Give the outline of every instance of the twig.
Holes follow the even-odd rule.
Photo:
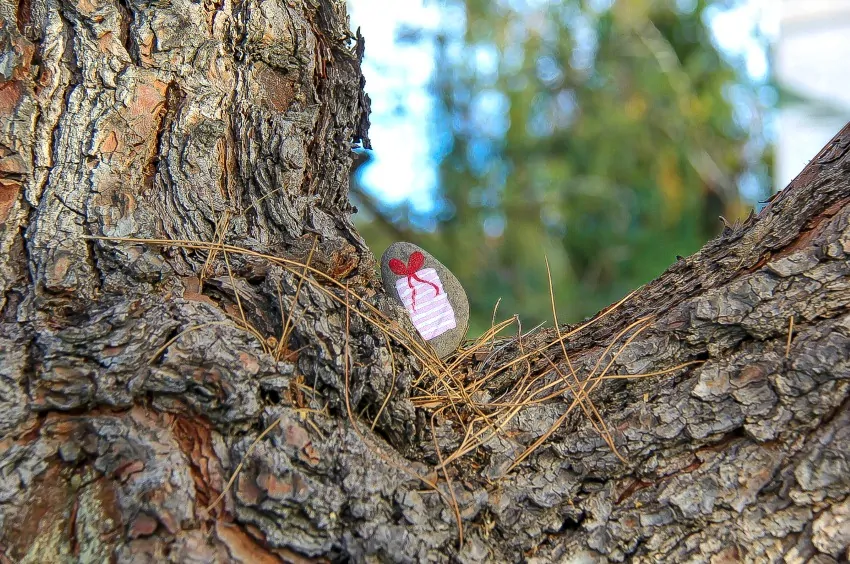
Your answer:
[[[785,358],[789,358],[790,354],[794,324],[794,316],[792,315],[789,319],[789,325],[787,341],[786,345],[786,349]]]
[[[203,510],[208,514],[210,510],[218,504],[232,486],[241,471],[245,461],[259,442],[281,422],[282,417],[279,417],[260,434],[251,444],[242,458],[228,482],[223,490],[215,500]]]

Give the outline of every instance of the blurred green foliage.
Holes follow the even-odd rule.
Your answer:
[[[431,139],[438,164],[439,188],[433,214],[418,214],[408,207],[388,208],[359,191],[358,226],[378,257],[393,239],[417,243],[444,262],[465,286],[472,306],[470,337],[488,329],[496,302],[501,299],[497,321],[518,312],[525,329],[552,317],[544,257],[549,257],[560,321],[575,321],[595,312],[660,274],[680,255],[691,254],[723,228],[718,215],[733,221],[747,215],[755,202],[741,198],[741,182],[756,186],[756,198],[767,197],[771,154],[758,126],[764,110],[762,86],[749,80],[740,63],[727,61],[714,44],[706,22],[708,11],[729,6],[730,2],[656,0],[512,2],[505,0],[471,0],[444,4],[450,26],[435,36],[437,59],[433,87],[438,106]]]

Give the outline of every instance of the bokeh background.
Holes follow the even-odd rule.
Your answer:
[[[366,41],[364,72],[372,103],[371,150],[362,150],[352,176],[352,196],[360,211],[354,219],[377,257],[392,241],[405,240],[422,246],[447,265],[465,286],[471,302],[470,337],[487,330],[499,299],[498,320],[518,313],[525,329],[552,318],[544,258],[550,262],[560,321],[575,321],[592,314],[662,273],[678,256],[692,254],[724,227],[720,216],[730,223],[744,218],[774,192],[786,185],[850,117],[850,0],[348,0],[353,29],[360,27]]]

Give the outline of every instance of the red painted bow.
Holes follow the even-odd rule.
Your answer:
[[[393,258],[389,262],[389,267],[394,273],[400,276],[407,276],[407,281],[409,286],[412,290],[412,300],[413,310],[416,311],[416,290],[411,280],[412,279],[431,285],[435,289],[436,295],[439,295],[439,287],[435,284],[429,281],[419,278],[415,273],[421,269],[424,264],[424,256],[421,252],[415,251],[410,255],[407,266],[401,260]]]

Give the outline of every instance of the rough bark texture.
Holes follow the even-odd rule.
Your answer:
[[[417,479],[439,463],[423,410],[413,409],[409,394],[422,364],[380,329],[345,311],[340,287],[303,284],[293,272],[256,257],[85,238],[93,236],[220,241],[311,264],[401,322],[404,315],[378,287],[374,259],[351,224],[347,195],[352,143],[366,143],[368,105],[359,68],[362,42],[352,40],[342,0],[215,1],[1,0],[0,5],[0,464],[0,560],[27,562],[93,561],[260,562],[316,560],[461,561],[659,560],[678,561],[830,561],[847,559],[850,540],[850,128],[845,128],[759,216],[727,229],[698,254],[680,261],[600,322],[572,336],[565,344],[577,373],[587,374],[616,334],[635,319],[651,314],[654,322],[619,355],[612,370],[623,375],[662,370],[695,359],[705,361],[666,377],[608,381],[592,395],[627,462],[617,459],[579,410],[519,468],[497,480],[513,459],[567,409],[571,398],[559,397],[522,413],[505,433],[449,469],[466,536],[462,548],[450,506]],[[460,437],[457,421],[444,420],[437,441],[448,453]],[[521,353],[519,343],[506,341],[487,367],[507,365]],[[282,314],[297,321],[278,361],[270,351],[283,330]],[[488,385],[494,397],[524,373],[505,370]],[[219,507],[204,512],[242,461],[242,471]],[[524,339],[524,351],[554,340],[551,332]],[[527,368],[545,374],[548,362],[533,356]],[[474,376],[486,367],[470,361],[460,368]],[[278,424],[249,452],[250,443],[277,420]],[[546,352],[558,364],[564,361],[560,345]],[[351,424],[345,404],[347,395],[356,420],[377,424]],[[309,414],[304,389],[317,393]],[[242,312],[257,334],[240,327]]]

